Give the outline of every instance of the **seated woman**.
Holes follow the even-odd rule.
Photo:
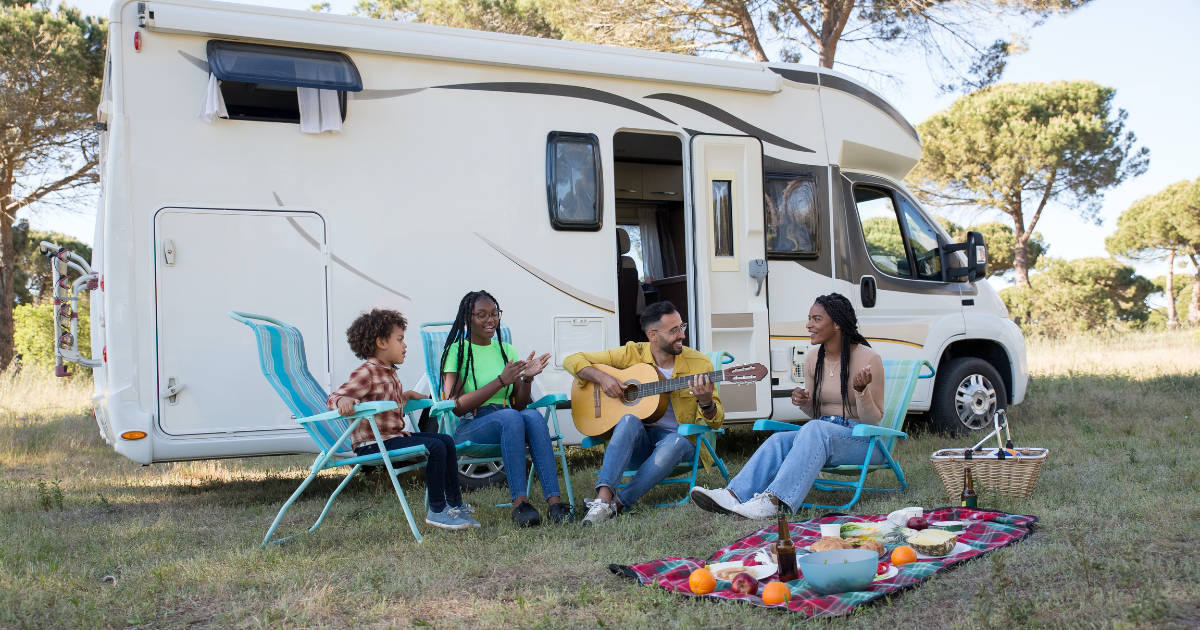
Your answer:
[[[571,507],[561,502],[555,458],[546,421],[540,413],[525,408],[531,401],[531,383],[549,362],[549,353],[538,357],[532,351],[527,359],[521,361],[514,347],[497,339],[501,311],[495,298],[485,291],[467,293],[461,301],[441,358],[444,398],[456,402],[454,412],[461,420],[455,433],[456,445],[465,442],[499,445],[514,506],[511,518],[520,527],[540,525],[542,515],[528,502],[526,484],[526,444],[530,453],[549,507],[549,513],[556,523],[575,522]]]
[[[828,466],[863,464],[871,438],[852,436],[853,427],[860,423],[876,424],[883,418],[884,376],[881,358],[858,331],[857,319],[851,302],[839,293],[819,296],[809,311],[807,326],[813,344],[821,346],[818,352],[809,352],[805,362],[805,388],[795,388],[790,399],[812,420],[799,430],[775,433],[762,445],[725,489],[711,490],[695,486],[690,497],[702,510],[726,514],[734,513],[749,519],[767,519],[777,514],[780,504],[793,511],[800,507],[822,468]],[[871,454],[871,464],[884,463],[880,449]],[[837,379],[833,386],[825,379]]]

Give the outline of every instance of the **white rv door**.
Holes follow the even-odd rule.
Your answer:
[[[747,136],[698,135],[691,139],[691,168],[694,238],[695,292],[696,306],[692,320],[695,344],[704,351],[727,350],[738,363],[769,362],[769,324],[768,319],[764,222],[762,148],[759,139]],[[771,416],[770,381],[764,380],[753,384],[722,385],[720,394],[728,419],[757,419]]]
[[[297,327],[303,335],[309,372],[328,389],[328,334],[325,248],[326,234],[323,218],[312,212],[269,212],[166,208],[155,216],[159,392],[182,384],[178,394],[159,399],[161,431],[176,436],[267,430],[298,430],[290,412],[261,373],[254,331],[226,315],[231,310],[270,316]]]

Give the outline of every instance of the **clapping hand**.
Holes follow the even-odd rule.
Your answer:
[[[525,361],[525,366],[524,377],[531,381],[537,375],[541,373],[548,364],[550,357],[549,353],[534,357],[537,352],[533,351]]]
[[[861,394],[872,380],[872,375],[870,366],[868,365],[855,375],[852,382],[855,391]]]
[[[502,386],[507,386],[516,382],[516,381],[526,369],[527,365],[526,361],[515,361],[506,365],[499,377]]]

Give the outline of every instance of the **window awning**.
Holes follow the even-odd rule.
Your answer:
[[[210,40],[207,44],[207,54],[211,71],[220,80],[356,92],[363,90],[362,80],[356,67],[346,54],[335,52],[216,40]]]

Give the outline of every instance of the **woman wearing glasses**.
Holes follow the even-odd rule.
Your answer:
[[[502,313],[496,299],[485,291],[467,293],[461,301],[441,358],[444,399],[456,402],[454,412],[461,420],[455,433],[455,443],[491,444],[500,446],[514,508],[511,516],[518,527],[535,526],[541,523],[541,514],[528,502],[525,469],[527,445],[549,506],[549,514],[556,523],[574,522],[570,507],[561,501],[553,449],[545,419],[540,413],[525,408],[531,401],[531,386],[534,379],[548,364],[549,354],[538,356],[533,351],[523,361],[512,345],[502,342],[497,335]]]

